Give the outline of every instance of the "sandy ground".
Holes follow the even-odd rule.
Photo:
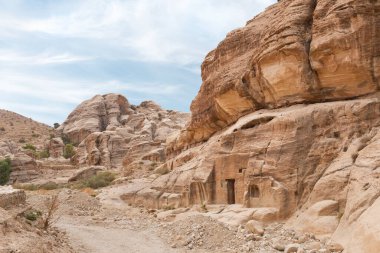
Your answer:
[[[218,221],[217,217],[213,217],[213,207],[209,205],[209,211],[201,213],[195,209],[153,210],[129,206],[118,197],[124,186],[113,186],[99,191],[95,198],[93,192],[64,189],[58,191],[29,192],[27,199],[28,205],[45,212],[42,208],[47,199],[58,193],[60,204],[56,214],[57,220],[53,226],[63,233],[67,239],[63,243],[61,249],[66,253],[67,244],[74,252],[83,253],[197,253],[235,253],[239,252],[272,253],[278,252],[276,248],[277,243],[283,246],[292,243],[301,243],[306,246],[313,243],[318,243],[318,247],[324,247],[323,243],[318,241],[310,235],[297,234],[293,231],[285,229],[282,224],[276,223],[266,226],[264,236],[255,236],[241,226],[231,226]]]
[[[119,228],[105,227],[101,224],[97,225],[87,223],[77,218],[64,217],[57,222],[57,227],[65,231],[71,241],[71,245],[76,251],[86,253],[126,253],[124,252],[133,253],[163,253],[178,252],[168,246],[158,237],[148,230],[138,231],[132,230],[125,228]]]

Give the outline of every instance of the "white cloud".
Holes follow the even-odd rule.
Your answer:
[[[173,62],[180,64],[199,63],[206,53],[214,47],[214,41],[222,39],[227,31],[244,25],[247,20],[251,18],[266,6],[276,1],[272,0],[261,1],[253,0],[229,1],[225,0],[154,0],[125,1],[117,0],[84,0],[71,2],[70,11],[59,15],[35,18],[5,15],[0,12],[0,26],[6,30],[16,30],[26,32],[37,32],[49,34],[55,36],[105,40],[119,47],[124,47],[129,50],[126,57],[136,60],[146,61]]]
[[[33,54],[24,54],[17,51],[8,50],[0,50],[0,63],[23,65],[38,65],[61,64],[66,64],[75,62],[92,60],[94,58],[70,54],[71,53],[65,53],[55,54],[47,52],[31,55]]]
[[[60,112],[56,107],[69,108],[96,94],[109,92],[130,93],[135,95],[128,98],[135,102],[137,97],[152,97],[169,101],[174,107],[185,100],[189,103],[193,97],[191,85],[196,90],[201,83],[191,83],[194,79],[187,81],[186,92],[183,83],[167,82],[170,65],[173,70],[191,73],[191,77],[201,75],[199,66],[207,52],[216,47],[218,42],[231,30],[243,25],[261,10],[276,0],[154,0],[61,0],[49,1],[43,9],[44,1],[35,4],[25,0],[10,1],[0,0],[0,97],[0,106],[31,115],[36,115],[42,119],[49,119],[46,113],[57,114],[54,121],[58,118],[63,119],[68,111]],[[133,67],[134,61],[148,63],[154,66],[165,64],[165,73],[155,73],[147,78]],[[119,81],[133,76],[136,83]],[[163,80],[147,81],[164,75]],[[126,74],[121,72],[128,67],[133,69]],[[127,66],[115,66],[119,62]],[[172,74],[178,77],[182,72]],[[79,62],[87,63],[81,66]],[[188,76],[178,79],[183,80]]]
[[[103,82],[96,82],[77,79],[56,80],[56,79],[31,75],[27,75],[22,73],[12,73],[0,71],[0,76],[3,76],[0,82],[0,87],[3,94],[7,94],[11,98],[15,95],[21,95],[30,97],[38,100],[49,101],[57,103],[63,103],[78,104],[88,98],[97,94],[112,92],[133,92],[142,93],[148,95],[166,95],[177,94],[180,92],[178,84],[165,84],[157,82],[149,83],[145,82],[127,83],[116,80],[111,80]]]

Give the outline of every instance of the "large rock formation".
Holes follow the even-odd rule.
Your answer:
[[[121,125],[121,121],[123,120],[123,116],[127,115],[129,108],[129,104],[126,98],[121,95],[115,94],[109,94],[105,95],[98,95],[89,100],[83,102],[71,113],[63,124],[59,128],[69,139],[72,142],[78,144],[84,140],[88,135],[94,132],[101,132],[107,130],[109,130]]]
[[[220,43],[217,48],[208,54],[202,66],[202,75],[203,83],[197,96],[191,105],[192,117],[191,122],[174,143],[172,149],[180,150],[192,144],[207,140],[212,134],[234,122],[243,115],[262,108],[272,108],[286,106],[290,104],[319,102],[329,100],[342,100],[372,93],[378,89],[380,73],[380,5],[379,1],[327,0],[283,0],[269,8],[263,13],[248,22],[246,27],[235,30],[228,34],[225,40]]]
[[[380,188],[378,139],[380,135],[380,93],[378,93],[380,72],[380,1],[320,0],[281,0],[247,23],[246,27],[233,31],[211,52],[207,55],[202,67],[203,84],[191,107],[192,119],[179,135],[167,138],[167,161],[160,169],[169,173],[159,176],[147,187],[130,187],[123,197],[127,202],[155,208],[171,206],[175,207],[206,203],[227,204],[240,203],[247,207],[276,209],[277,218],[288,219],[288,225],[321,236],[331,236],[346,247],[346,252],[377,252],[380,247],[380,239],[377,234],[380,229],[379,217],[375,215],[379,205]]]
[[[165,160],[165,143],[167,136],[181,129],[185,124],[188,119],[188,114],[163,109],[155,103],[150,101],[144,102],[137,106],[130,105],[126,98],[121,95],[115,94],[98,95],[80,104],[69,116],[60,128],[64,135],[73,143],[78,143],[77,153],[73,160],[80,165],[100,165],[109,168],[123,168],[127,170],[147,166],[154,168]]]

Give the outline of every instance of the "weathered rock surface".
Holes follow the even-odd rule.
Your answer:
[[[62,139],[58,137],[51,139],[45,143],[45,149],[49,151],[49,153],[50,157],[55,158],[59,158],[63,156],[65,146]]]
[[[262,224],[260,222],[253,220],[249,220],[251,221],[248,221],[246,225],[246,229],[253,234],[262,235],[264,234],[264,230]]]
[[[130,203],[155,208],[165,207],[169,195],[173,206],[187,206],[195,204],[241,204],[247,207],[274,209],[275,219],[289,219],[287,224],[291,227],[321,236],[330,236],[345,247],[346,252],[376,252],[380,249],[379,230],[379,217],[375,215],[380,194],[380,178],[378,170],[380,123],[380,96],[378,92],[380,71],[380,1],[282,0],[247,23],[246,27],[231,32],[206,58],[202,66],[203,84],[191,107],[192,114],[191,121],[177,136],[172,136],[167,140],[166,163],[159,168],[170,172],[155,178],[149,186],[125,194],[123,199]]]
[[[25,154],[20,152],[10,157],[11,159],[11,166],[12,172],[10,177],[10,181],[11,183],[15,182],[20,183],[27,182],[37,178],[41,175],[37,168],[37,164],[35,160],[31,157]]]
[[[122,116],[127,114],[129,108],[129,104],[125,97],[117,94],[109,94],[105,95],[98,95],[89,100],[83,102],[70,114],[66,120],[58,129],[60,130],[69,138],[71,142],[79,144],[90,134],[94,132],[101,132],[107,130],[107,128],[113,128],[121,125]]]
[[[373,98],[367,98],[337,102],[319,103],[308,105],[299,105],[286,108],[271,110],[261,110],[242,117],[234,124],[224,130],[217,133],[207,142],[189,149],[177,155],[170,154],[166,166],[172,171],[153,180],[152,191],[171,192],[182,195],[181,200],[182,205],[199,204],[205,201],[209,203],[229,203],[228,180],[234,180],[235,202],[251,207],[270,207],[279,209],[279,218],[289,216],[292,212],[312,198],[314,203],[324,200],[334,200],[339,202],[337,198],[346,196],[344,192],[336,194],[345,188],[336,184],[337,189],[334,198],[326,196],[321,197],[316,190],[316,184],[325,181],[324,174],[326,178],[336,176],[327,172],[334,165],[334,161],[342,156],[347,158],[347,165],[352,165],[356,153],[360,150],[356,143],[360,143],[376,131],[380,121],[380,102],[377,95]],[[332,192],[330,187],[324,186],[325,191]],[[347,184],[347,179],[342,180],[342,184]],[[315,195],[320,197],[314,199],[313,190]]]
[[[25,204],[26,199],[26,195],[24,191],[22,190],[14,189],[10,186],[0,186],[0,211],[2,207],[3,208],[8,208],[20,205],[21,204]]]
[[[72,182],[84,179],[87,179],[98,174],[100,172],[105,171],[105,167],[101,166],[93,166],[89,167],[85,167],[77,171],[73,176],[69,178],[68,182]]]
[[[179,151],[192,145],[206,140],[214,133],[231,124],[245,114],[264,108],[273,108],[286,106],[290,104],[318,102],[329,100],[342,100],[372,93],[378,90],[380,73],[380,1],[324,0],[284,0],[268,8],[264,12],[248,22],[245,27],[230,32],[217,48],[209,53],[202,65],[202,85],[200,91],[191,106],[192,116],[190,123],[177,140],[170,145],[170,152]]]
[[[66,121],[62,125],[60,129],[69,139],[72,143],[80,143],[74,160],[77,164],[87,166],[97,165],[109,168],[124,168],[127,172],[144,167],[153,169],[160,164],[165,161],[165,143],[167,136],[181,129],[185,124],[188,118],[188,114],[169,110],[165,110],[153,102],[150,101],[144,102],[137,106],[130,105],[126,98],[121,95],[113,94],[106,95],[98,95],[93,98],[82,103],[71,113]]]

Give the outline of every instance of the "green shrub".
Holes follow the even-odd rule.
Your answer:
[[[101,172],[89,178],[74,182],[70,183],[66,186],[72,189],[76,189],[78,190],[87,188],[96,189],[103,187],[109,186],[115,179],[116,177],[113,173],[109,172]]]
[[[23,146],[23,149],[29,150],[36,151],[36,147],[34,145],[30,144],[27,144]]]
[[[67,159],[73,157],[75,154],[74,146],[71,144],[66,144],[64,149],[64,153],[63,156]]]
[[[35,210],[29,210],[25,212],[24,215],[25,218],[30,221],[35,221],[43,214],[39,211]]]
[[[87,180],[84,181],[84,185],[91,188],[96,189],[103,187],[109,186],[114,179],[115,181],[115,176],[113,173],[107,172],[101,172],[96,175],[91,177]]]
[[[37,160],[38,159],[49,158],[50,156],[50,154],[48,150],[43,150],[36,153]]]
[[[10,158],[7,158],[3,160],[0,160],[0,185],[5,185],[9,180],[11,172],[11,162]]]

